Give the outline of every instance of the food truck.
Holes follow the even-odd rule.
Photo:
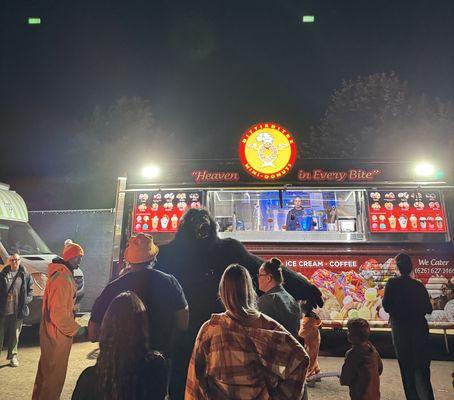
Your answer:
[[[231,151],[236,158],[225,160],[193,160],[160,165],[160,173],[153,168],[153,177],[145,178],[135,173],[119,178],[117,191],[116,222],[113,257],[113,275],[123,266],[122,255],[129,236],[140,232],[151,233],[158,244],[170,241],[178,228],[182,216],[187,209],[203,207],[209,211],[218,225],[218,233],[221,238],[234,238],[240,241],[253,253],[262,258],[278,257],[289,267],[304,275],[320,288],[326,303],[319,313],[325,323],[346,321],[350,318],[361,317],[376,325],[386,324],[388,317],[381,304],[387,280],[398,273],[394,256],[403,250],[412,257],[415,277],[423,282],[429,291],[435,311],[428,317],[431,324],[454,324],[454,250],[446,200],[452,193],[449,177],[439,169],[423,164],[415,168],[414,162],[341,159],[308,159],[298,153],[293,134],[278,124],[269,122],[256,124],[240,135],[238,148]]]
[[[47,275],[48,265],[56,256],[29,223],[29,213],[24,199],[16,192],[10,189],[10,185],[0,182],[0,272],[7,263],[10,256],[15,253],[21,254],[21,263],[31,275],[34,281],[33,290],[33,301],[29,304],[30,314],[24,319],[24,323],[28,325],[39,325],[42,315],[42,303],[45,287],[48,279]],[[84,295],[84,274],[80,268],[74,271],[74,276],[77,286],[77,293],[76,304],[78,309],[80,301]]]

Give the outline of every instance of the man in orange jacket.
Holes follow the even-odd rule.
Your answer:
[[[74,320],[74,309],[76,294],[76,286],[73,275],[73,270],[78,268],[84,252],[81,246],[67,239],[64,247],[62,257],[56,257],[48,267],[48,281],[44,293],[40,331],[40,341],[41,353],[32,398],[34,400],[59,400],[65,380],[69,357],[74,336],[86,334],[86,328],[82,327]]]

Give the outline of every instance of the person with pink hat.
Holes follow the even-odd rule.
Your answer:
[[[48,267],[48,280],[43,297],[42,318],[40,329],[40,341],[41,353],[32,396],[32,400],[59,400],[65,381],[69,357],[74,336],[86,334],[86,328],[79,325],[74,319],[74,310],[77,287],[73,275],[73,271],[78,268],[84,253],[80,245],[67,240],[62,253],[62,257],[56,257]]]

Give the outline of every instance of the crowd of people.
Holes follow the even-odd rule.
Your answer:
[[[124,256],[128,265],[117,278],[109,283],[94,303],[88,328],[82,327],[74,319],[74,304],[76,288],[72,272],[78,267],[84,254],[81,245],[67,241],[60,257],[50,264],[43,302],[43,313],[40,331],[41,354],[33,392],[33,400],[59,400],[65,379],[74,336],[86,336],[93,341],[99,341],[99,354],[96,364],[82,372],[72,395],[73,400],[96,399],[177,399],[243,399],[308,399],[307,382],[316,380],[320,371],[318,360],[321,321],[317,314],[317,307],[323,307],[321,292],[306,279],[287,268],[276,257],[264,262],[251,254],[236,240],[218,238],[213,220],[206,211],[193,209],[184,215],[178,233],[173,241],[158,248],[151,235],[139,234],[130,238]],[[422,284],[411,277],[411,258],[404,253],[395,258],[401,275],[388,281],[383,301],[384,308],[389,313],[393,341],[407,399],[434,399],[430,380],[429,332],[425,315],[433,310],[427,292]],[[348,386],[351,399],[380,399],[380,376],[384,368],[380,356],[369,340],[370,327],[366,320],[359,318],[348,321],[348,339],[352,346],[347,353],[340,377],[340,384]],[[17,345],[23,318],[27,315],[33,283],[26,271],[20,267],[20,255],[12,254],[8,265],[0,273],[0,351],[3,344],[3,333],[8,332],[8,357],[12,367],[18,366]],[[402,307],[410,298],[412,303],[411,312]],[[263,295],[257,297],[256,285]]]

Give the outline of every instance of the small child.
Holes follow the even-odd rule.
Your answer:
[[[370,332],[370,328],[368,323],[365,319],[357,318],[348,321],[347,325],[348,331],[348,341],[352,344],[352,348],[347,351],[340,378],[340,385],[349,386],[350,396],[352,400],[376,400],[380,399],[380,376],[383,369],[383,365],[380,356],[374,346],[368,340]]]
[[[299,333],[299,336],[304,339],[304,344],[310,358],[310,362],[307,373],[307,379],[310,379],[314,375],[320,373],[320,368],[318,362],[318,356],[321,338],[319,328],[321,325],[321,321],[317,314],[313,310],[313,305],[307,301],[303,301],[301,307],[302,311],[304,315],[301,321]]]

